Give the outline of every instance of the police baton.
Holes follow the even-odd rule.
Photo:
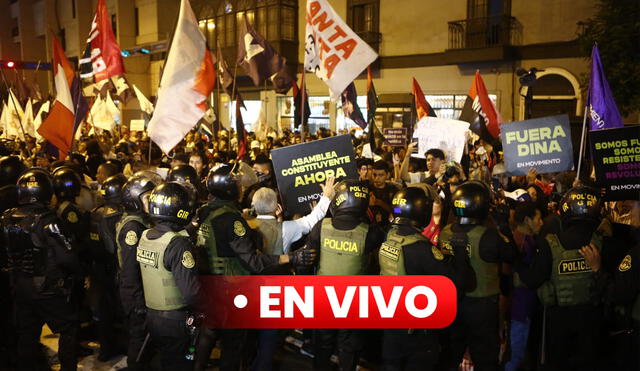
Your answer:
[[[136,358],[136,362],[139,362],[142,355],[147,345],[150,338],[150,333],[147,333],[141,348],[138,353]]]
[[[543,308],[542,334],[541,339],[540,365],[545,365],[546,361],[546,311],[547,307],[545,305]]]

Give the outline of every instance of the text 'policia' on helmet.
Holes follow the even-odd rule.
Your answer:
[[[123,187],[127,182],[127,178],[122,174],[116,174],[106,179],[102,185],[101,189],[101,193],[103,197],[106,201],[115,201],[120,200],[121,196],[121,192]]]
[[[224,200],[233,201],[237,200],[239,196],[239,189],[237,177],[232,171],[233,170],[233,166],[229,164],[223,164],[216,167],[212,168],[208,175],[206,182],[208,192],[216,198]]]
[[[349,214],[357,217],[364,216],[369,204],[369,189],[366,183],[358,180],[344,180],[335,185],[335,195],[329,207],[330,211],[333,216]]]
[[[53,196],[53,185],[50,176],[45,170],[37,168],[32,168],[20,176],[17,182],[18,196],[18,203],[22,205],[33,203],[37,203],[48,204]]]
[[[460,224],[474,224],[479,223],[488,217],[490,207],[491,195],[487,186],[480,182],[476,181],[470,181],[464,183],[458,187],[452,196],[452,201],[454,214],[460,218]]]
[[[15,156],[5,156],[0,159],[0,187],[8,185],[15,185],[20,175],[26,170],[26,166],[22,162],[19,157]]]
[[[188,165],[176,165],[169,171],[167,177],[167,181],[173,181],[186,182],[195,185],[198,183],[198,176],[196,170],[192,166]]]
[[[421,229],[428,225],[431,219],[434,199],[433,194],[425,183],[420,185],[411,185],[399,191],[393,196],[392,203],[392,212],[394,217],[393,224],[408,225]]]
[[[562,197],[560,204],[560,213],[563,219],[568,220],[599,220],[601,215],[601,204],[599,194],[594,188],[582,186],[572,188]]]
[[[184,182],[167,182],[154,188],[149,197],[149,214],[152,219],[157,220],[168,221],[184,225],[187,224],[193,214],[195,206],[195,192],[191,184]]]
[[[140,212],[144,210],[144,208],[141,197],[144,193],[152,191],[156,186],[162,184],[163,182],[162,178],[158,175],[149,171],[141,171],[143,172],[138,172],[126,182],[122,188],[122,193],[121,195],[123,204],[128,211]]]

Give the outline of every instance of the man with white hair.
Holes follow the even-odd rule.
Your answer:
[[[266,254],[275,255],[285,254],[289,252],[291,244],[299,239],[310,231],[314,225],[324,217],[334,193],[334,178],[329,178],[325,185],[321,185],[323,191],[323,195],[317,204],[309,214],[296,220],[286,221],[281,221],[277,220],[277,216],[281,215],[282,209],[277,200],[277,194],[273,189],[265,187],[261,188],[254,193],[252,200],[252,206],[256,212],[257,218],[248,221],[249,226],[253,229],[257,231],[262,240],[261,251]]]

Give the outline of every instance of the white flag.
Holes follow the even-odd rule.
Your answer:
[[[305,56],[304,67],[306,71],[314,73],[329,86],[332,100],[336,100],[349,84],[368,66],[378,57],[377,53],[352,30],[338,15],[326,0],[307,0],[306,11]]]
[[[144,112],[150,115],[152,114],[154,109],[153,105],[141,91],[133,84],[133,89],[137,99],[138,99],[140,105],[140,109]]]
[[[170,49],[165,63],[158,93],[158,98],[154,113],[149,123],[148,128],[149,137],[167,154],[183,139],[187,132],[193,128],[203,116],[206,110],[205,101],[215,85],[215,69],[211,55],[207,50],[206,39],[200,30],[195,16],[188,0],[182,0],[177,24]]]
[[[33,108],[32,100],[29,98],[25,106],[23,118],[23,123],[24,129],[26,134],[30,135],[32,137],[36,137],[35,129],[34,125]]]

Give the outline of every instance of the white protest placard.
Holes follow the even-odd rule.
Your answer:
[[[141,119],[133,119],[131,120],[130,121],[130,131],[144,131],[145,129],[145,120]]]
[[[463,121],[426,116],[421,119],[417,124],[413,134],[413,138],[418,138],[418,153],[412,155],[412,157],[425,158],[424,154],[430,149],[434,148],[441,149],[445,154],[445,160],[460,162],[463,155],[469,129],[469,123]]]

